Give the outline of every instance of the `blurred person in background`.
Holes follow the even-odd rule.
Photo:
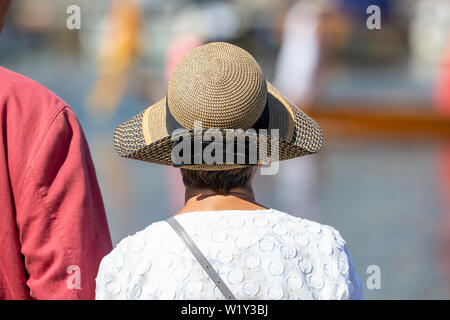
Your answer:
[[[440,192],[440,196],[443,207],[443,211],[442,220],[440,224],[440,234],[441,242],[439,258],[442,261],[443,269],[446,275],[450,287],[450,144],[448,141],[441,149],[437,157],[437,170],[436,174]],[[435,88],[434,96],[434,100],[438,113],[444,117],[450,117],[450,31],[447,36],[447,47],[442,57],[442,61],[439,65],[438,72],[438,77]]]
[[[21,75],[0,67],[0,205],[2,209],[0,215],[0,299],[94,299],[95,277],[100,261],[112,248],[110,236],[102,199],[88,145],[84,134],[75,114],[67,104],[43,86]],[[0,29],[4,24],[10,1],[0,0]]]
[[[142,8],[139,0],[113,0],[108,12],[105,31],[102,36],[98,56],[98,75],[87,101],[87,109],[90,113],[99,116],[106,117],[114,115],[126,91],[130,69],[137,56],[139,48],[139,38],[141,27],[141,14]]]
[[[322,1],[317,2],[306,0],[297,1],[289,10],[284,21],[282,40],[275,71],[274,84],[292,101],[297,104],[308,105],[311,97],[317,70],[320,59],[320,40],[318,36],[318,29],[320,21],[319,15],[323,5]]]
[[[312,107],[317,97],[320,84],[325,72],[329,72],[326,58],[327,50],[331,47],[328,42],[330,38],[334,40],[342,35],[344,27],[331,2],[323,0],[319,1],[301,0],[294,3],[288,10],[283,25],[280,50],[277,58],[274,79],[274,84],[290,100],[306,109]],[[291,203],[293,210],[297,210],[297,203],[302,203],[303,210],[311,216],[320,215],[314,195],[318,172],[317,163],[312,158],[307,158],[300,161],[289,162],[284,165],[289,169],[280,172],[277,181],[289,191],[280,192],[279,198],[286,199],[285,204]],[[288,199],[294,197],[298,200],[294,203],[290,202]]]
[[[438,65],[438,75],[435,88],[434,95],[434,101],[436,106],[439,113],[445,116],[450,116],[450,32],[448,32],[447,39],[448,37],[447,46],[442,57],[442,61]]]
[[[337,230],[331,227],[268,208],[256,202],[251,183],[261,163],[267,160],[260,152],[257,156],[258,162],[251,162],[251,144],[244,153],[245,162],[240,162],[235,140],[227,141],[226,147],[215,138],[214,145],[226,155],[227,163],[220,161],[209,162],[202,158],[211,145],[206,141],[202,141],[201,156],[202,162],[191,162],[200,154],[191,148],[183,150],[183,161],[179,163],[174,151],[180,142],[172,136],[176,130],[184,129],[184,138],[189,139],[194,135],[194,122],[201,121],[201,128],[215,128],[221,137],[229,129],[277,130],[285,143],[280,143],[280,161],[318,152],[322,144],[322,131],[315,121],[286,99],[276,88],[266,81],[259,65],[248,52],[232,44],[217,41],[191,50],[176,66],[169,81],[167,96],[130,119],[117,128],[114,135],[116,150],[121,156],[180,168],[185,188],[185,205],[169,220],[154,222],[144,230],[122,240],[113,251],[102,260],[97,278],[96,299],[363,299],[362,285],[357,275],[345,242]],[[228,141],[233,147],[228,148]]]
[[[274,85],[295,104],[308,107],[313,99],[314,92],[320,60],[321,47],[318,31],[320,20],[320,14],[323,9],[324,3],[320,1],[301,0],[293,4],[289,9],[284,20],[281,43],[275,70]],[[288,190],[280,193],[280,198],[289,198],[293,196],[301,203],[304,210],[312,216],[317,216],[317,211],[313,197],[313,190],[316,183],[317,170],[315,160],[307,158],[300,162],[288,162],[284,165],[289,168],[279,174],[277,182]],[[286,200],[286,204],[291,203]]]

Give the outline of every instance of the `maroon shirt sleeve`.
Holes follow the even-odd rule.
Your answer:
[[[26,283],[30,290],[30,296],[35,299],[95,299],[95,279],[100,261],[112,249],[112,245],[101,195],[97,181],[95,171],[86,140],[77,118],[69,107],[63,107],[52,121],[25,170],[20,193],[16,199],[16,217],[19,235],[19,240],[26,270]]]

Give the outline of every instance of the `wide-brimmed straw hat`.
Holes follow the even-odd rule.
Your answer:
[[[267,129],[268,136],[266,140],[269,151],[266,155],[258,153],[258,164],[274,159],[284,160],[318,152],[321,147],[323,137],[321,128],[315,121],[287,99],[270,83],[266,80],[259,65],[247,51],[229,43],[217,42],[197,47],[184,56],[175,68],[169,82],[167,96],[136,115],[116,128],[114,135],[114,146],[120,156],[164,165],[181,167],[190,169],[217,170],[231,169],[249,165],[249,163],[177,163],[173,162],[172,151],[177,142],[174,138],[176,130],[182,128],[187,135],[194,136],[196,129],[194,125],[201,124],[202,129],[215,128],[225,136],[227,129],[258,130]],[[278,149],[271,147],[272,129],[278,129]],[[258,135],[257,144],[262,141]]]

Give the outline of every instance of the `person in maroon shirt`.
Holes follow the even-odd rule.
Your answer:
[[[62,100],[43,86],[25,77],[0,67],[0,299],[95,299],[95,279],[101,259],[113,249],[103,203],[88,145],[79,123],[72,109]],[[7,0],[0,0],[0,30],[3,24],[9,4]]]

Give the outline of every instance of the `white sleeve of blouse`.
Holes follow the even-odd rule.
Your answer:
[[[117,277],[118,273],[113,271],[114,269],[109,262],[108,255],[102,259],[100,264],[98,273],[96,279],[96,285],[95,300],[119,300],[123,299],[121,296],[121,291],[119,283]]]
[[[337,282],[345,284],[344,286],[341,286],[336,294],[337,299],[364,300],[363,286],[356,270],[351,256],[347,248],[347,244],[338,231],[332,227],[327,226],[333,236],[334,240],[333,240],[335,249],[333,254],[336,261],[336,265],[338,269],[336,273],[338,276]]]
[[[353,261],[349,252],[345,241],[337,230],[331,227],[331,230],[333,234],[335,239],[335,243],[336,247],[340,249],[344,254],[340,257],[344,257],[347,263],[348,267],[348,272],[346,273],[345,280],[347,284],[346,288],[348,295],[344,294],[348,299],[353,300],[364,300],[363,290],[363,286],[361,281],[355,269]],[[338,265],[340,262],[338,260]]]
[[[364,299],[363,290],[363,286],[361,281],[354,267],[354,266],[350,253],[349,253],[346,245],[345,244],[344,249],[344,250],[348,258],[349,268],[349,281],[348,283],[350,296],[350,300],[362,300]]]

